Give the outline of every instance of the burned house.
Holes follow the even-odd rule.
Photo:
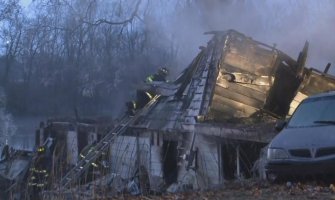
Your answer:
[[[134,116],[124,116],[112,127],[108,127],[98,135],[86,140],[86,144],[90,144],[92,151],[86,152],[83,158],[77,157],[84,148],[80,143],[80,130],[68,124],[64,130],[64,140],[66,144],[66,156],[68,160],[64,175],[61,179],[54,182],[53,188],[63,191],[80,184],[85,184],[83,180],[88,170],[95,176],[88,181],[96,180],[104,180],[103,188],[113,187],[122,189],[122,184],[128,186],[134,194],[150,192],[175,191],[189,189],[204,189],[211,188],[224,184],[225,180],[252,176],[252,168],[259,155],[260,150],[272,139],[275,134],[273,127],[275,120],[279,118],[284,118],[292,113],[300,101],[310,95],[317,93],[335,89],[335,77],[319,71],[305,67],[308,50],[307,42],[296,61],[275,47],[264,44],[233,30],[219,32],[208,32],[214,36],[208,43],[207,47],[201,47],[200,52],[192,62],[174,82],[154,82],[149,86],[157,95],[143,108],[137,111]],[[48,131],[42,128],[39,132],[40,136],[47,132],[52,133],[53,128]],[[48,137],[60,137],[57,135],[49,134]],[[52,195],[52,192],[45,192],[44,195]],[[93,181],[95,186],[100,184]]]
[[[299,63],[274,47],[257,42],[235,31],[231,30],[226,32],[213,32],[214,38],[201,51],[191,64],[174,83],[173,92],[166,91],[167,86],[157,86],[158,91],[162,88],[158,102],[146,115],[140,117],[127,131],[131,136],[120,136],[112,146],[112,160],[120,154],[113,155],[113,148],[121,139],[125,144],[138,137],[141,146],[146,146],[147,155],[141,152],[139,158],[132,163],[133,169],[142,164],[150,176],[151,189],[158,187],[157,183],[169,185],[176,182],[183,187],[198,188],[209,188],[222,184],[224,180],[242,176],[250,176],[250,170],[258,155],[259,150],[273,137],[272,125],[275,118],[285,116],[301,82],[300,74],[304,68],[303,63]],[[118,170],[122,170],[125,166],[121,166]]]
[[[202,47],[200,52],[190,65],[173,84],[157,83],[154,87],[159,95],[154,106],[143,115],[139,116],[128,128],[125,135],[118,136],[110,146],[112,169],[121,176],[127,176],[123,171],[127,171],[129,176],[133,176],[137,169],[144,169],[148,175],[151,190],[167,187],[173,183],[177,183],[178,187],[198,189],[210,188],[223,184],[226,179],[245,177],[250,177],[252,166],[258,157],[260,149],[266,145],[274,135],[273,125],[276,118],[284,118],[294,110],[298,104],[294,104],[307,96],[321,92],[335,89],[335,77],[305,67],[308,49],[307,41],[297,60],[290,57],[274,47],[261,43],[233,30],[222,32],[210,32],[214,36],[208,43],[208,47]]]

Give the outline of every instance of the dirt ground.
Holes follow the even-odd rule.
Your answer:
[[[299,182],[290,182],[290,181],[279,183],[270,183],[263,181],[248,180],[246,181],[241,181],[227,182],[223,188],[218,190],[206,191],[195,191],[182,193],[170,194],[165,194],[158,196],[148,195],[150,196],[137,196],[137,197],[125,195],[112,199],[124,200],[122,199],[141,200],[175,200],[190,199],[195,200],[226,199],[267,199],[265,200],[274,199],[331,199],[335,200],[335,184],[323,183],[312,181],[303,183]]]

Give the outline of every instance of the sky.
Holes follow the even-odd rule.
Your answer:
[[[21,4],[24,6],[28,6],[31,1],[32,0],[21,0]]]

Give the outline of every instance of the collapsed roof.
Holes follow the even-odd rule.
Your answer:
[[[213,34],[213,38],[208,43],[207,47],[200,47],[201,51],[192,62],[182,73],[176,81],[169,83],[157,83],[150,86],[160,95],[159,102],[147,115],[143,116],[135,123],[133,127],[165,131],[177,132],[189,131],[189,125],[193,126],[198,122],[242,123],[246,121],[257,122],[266,120],[270,118],[281,118],[292,113],[300,101],[310,95],[335,89],[335,77],[326,74],[314,69],[306,69],[305,64],[308,51],[307,41],[297,60],[295,60],[276,48],[254,40],[234,30],[210,32],[206,34]]]

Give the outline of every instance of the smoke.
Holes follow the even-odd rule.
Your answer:
[[[278,48],[294,58],[297,58],[299,53],[302,49],[305,41],[308,40],[310,44],[309,55],[307,62],[307,66],[323,70],[325,66],[329,61],[335,65],[335,57],[334,53],[335,45],[335,39],[333,35],[335,31],[335,14],[333,10],[335,6],[335,1],[329,0],[323,0],[319,1],[311,0],[225,0],[213,0],[209,1],[199,0],[194,0],[183,4],[170,2],[166,7],[171,9],[171,14],[165,13],[165,19],[159,28],[165,30],[165,34],[178,45],[178,57],[180,65],[183,66],[191,61],[198,51],[198,46],[205,45],[210,37],[202,35],[205,31],[235,29],[257,40],[270,45],[276,43]],[[329,73],[335,74],[334,66]]]
[[[122,103],[135,97],[135,91],[138,86],[148,74],[155,73],[155,69],[163,65],[170,68],[171,74],[170,79],[174,79],[192,60],[199,51],[198,46],[205,46],[211,35],[203,35],[205,31],[234,29],[269,45],[276,43],[278,48],[296,59],[306,40],[310,41],[310,49],[307,65],[322,70],[328,62],[335,63],[333,52],[335,44],[335,38],[331,36],[335,30],[333,9],[335,5],[334,0],[188,0],[184,1],[176,0],[142,0],[138,11],[136,7],[138,0],[103,0],[99,1],[65,0],[59,1],[43,0],[35,1],[27,8],[29,23],[21,22],[25,29],[22,33],[23,40],[21,53],[17,55],[22,62],[34,60],[32,68],[34,72],[30,81],[36,85],[29,85],[31,91],[25,90],[14,90],[7,96],[12,98],[8,107],[13,110],[36,113],[47,111],[51,113],[67,112],[73,104],[86,105],[80,110],[85,110],[89,113],[107,109],[100,105],[117,105],[107,110],[123,110]],[[114,22],[121,22],[128,19],[133,19],[129,22],[119,25],[100,24],[99,26],[90,26],[82,21],[94,22],[99,19],[105,19]],[[65,30],[49,31],[48,24],[58,27],[65,27]],[[30,44],[36,44],[37,54],[25,53],[31,51]],[[22,72],[28,71],[25,67],[19,68],[16,73],[13,66],[12,74]],[[69,27],[75,27],[77,31],[65,31]],[[29,94],[29,98],[19,98],[25,93]],[[51,38],[60,44],[51,45]],[[39,27],[31,31],[30,25]],[[29,66],[29,63],[23,63],[18,66]],[[36,34],[41,28],[43,35]],[[71,63],[75,57],[78,64]],[[335,73],[335,69],[331,67],[330,73]],[[28,34],[36,35],[34,40]],[[39,83],[45,83],[41,88]],[[58,60],[64,62],[59,65]],[[51,87],[56,88],[54,93]],[[63,52],[69,52],[68,56]],[[84,38],[80,43],[80,38]],[[82,95],[84,90],[86,95]]]
[[[16,131],[17,128],[10,114],[6,112],[6,96],[4,91],[1,86],[0,89],[0,146],[4,144],[7,144],[10,137],[14,135]]]

